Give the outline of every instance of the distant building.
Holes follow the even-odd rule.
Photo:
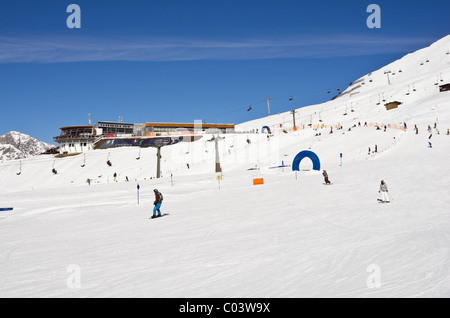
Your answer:
[[[125,137],[138,136],[142,135],[141,130],[141,124],[136,124],[99,121],[93,126],[88,125],[84,126],[69,126],[60,128],[61,132],[59,136],[53,138],[54,141],[59,144],[60,153],[63,154],[82,153],[82,152],[94,149],[94,145],[103,138],[114,137]]]
[[[109,139],[113,140],[122,139],[129,139],[133,137],[139,137],[179,135],[210,132],[211,133],[231,133],[235,131],[235,125],[230,124],[180,123],[154,123],[138,124],[128,123],[99,121],[93,126],[70,126],[60,128],[61,132],[59,136],[53,138],[54,141],[59,144],[60,154],[66,154],[81,153],[86,151],[95,149],[95,145],[102,140],[104,141]]]
[[[178,133],[183,134],[198,132],[203,133],[201,132],[222,133],[233,133],[235,130],[235,124],[214,124],[198,123],[200,124],[192,123],[147,123],[141,126],[142,135],[147,136],[159,136]]]
[[[96,129],[92,126],[69,126],[60,128],[61,132],[59,136],[53,138],[54,141],[59,144],[60,153],[80,153],[89,150],[93,150],[93,145],[96,140],[99,136]]]
[[[128,135],[130,136],[135,135],[139,135],[141,130],[140,131],[141,124],[124,123],[118,122],[120,123],[114,122],[106,122],[98,121],[93,127],[98,131],[100,135],[107,137],[114,137]]]
[[[392,102],[385,104],[386,110],[389,110],[387,111],[394,109],[399,108],[397,107],[403,103],[396,101],[395,101],[393,102]]]

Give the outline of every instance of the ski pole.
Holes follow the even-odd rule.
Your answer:
[[[395,201],[395,200],[389,192],[387,192],[389,197],[391,200],[391,201]]]

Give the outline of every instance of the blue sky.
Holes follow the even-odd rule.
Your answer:
[[[59,133],[59,126],[86,124],[89,112],[93,120],[116,121],[122,115],[124,122],[192,122],[197,119],[218,123],[237,123],[268,115],[264,97],[272,96],[271,111],[277,113],[324,101],[330,98],[328,90],[345,89],[350,82],[395,60],[408,53],[424,47],[449,34],[450,26],[450,4],[449,0],[420,1],[332,0],[328,1],[218,0],[110,1],[96,0],[0,0],[0,135],[12,130],[20,131],[47,142]],[[381,29],[368,29],[366,7],[373,2],[381,7]],[[69,29],[66,24],[68,4],[77,3],[81,9],[81,29]],[[250,112],[246,111],[250,104],[254,109]]]

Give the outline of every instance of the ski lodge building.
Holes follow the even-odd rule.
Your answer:
[[[69,154],[80,153],[95,149],[95,145],[102,140],[109,139],[137,137],[145,138],[191,134],[218,133],[233,133],[236,125],[230,124],[221,124],[189,123],[153,123],[139,124],[116,122],[112,122],[98,121],[95,125],[61,127],[60,135],[53,138],[54,142],[59,143],[60,154]]]
[[[147,123],[141,126],[141,131],[144,136],[161,136],[175,134],[183,134],[206,133],[209,131],[212,133],[222,133],[220,134],[233,133],[235,130],[235,125],[231,124],[209,124],[198,122],[200,123]]]

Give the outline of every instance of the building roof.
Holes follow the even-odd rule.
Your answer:
[[[141,127],[161,127],[182,128],[194,128],[199,126],[199,125],[192,123],[146,123]],[[206,128],[235,128],[235,124],[211,124],[203,123],[202,122],[201,127]]]
[[[78,126],[70,126],[59,128],[62,130],[74,129],[85,128],[94,128],[94,127],[89,125],[83,126],[84,125],[80,125]]]

